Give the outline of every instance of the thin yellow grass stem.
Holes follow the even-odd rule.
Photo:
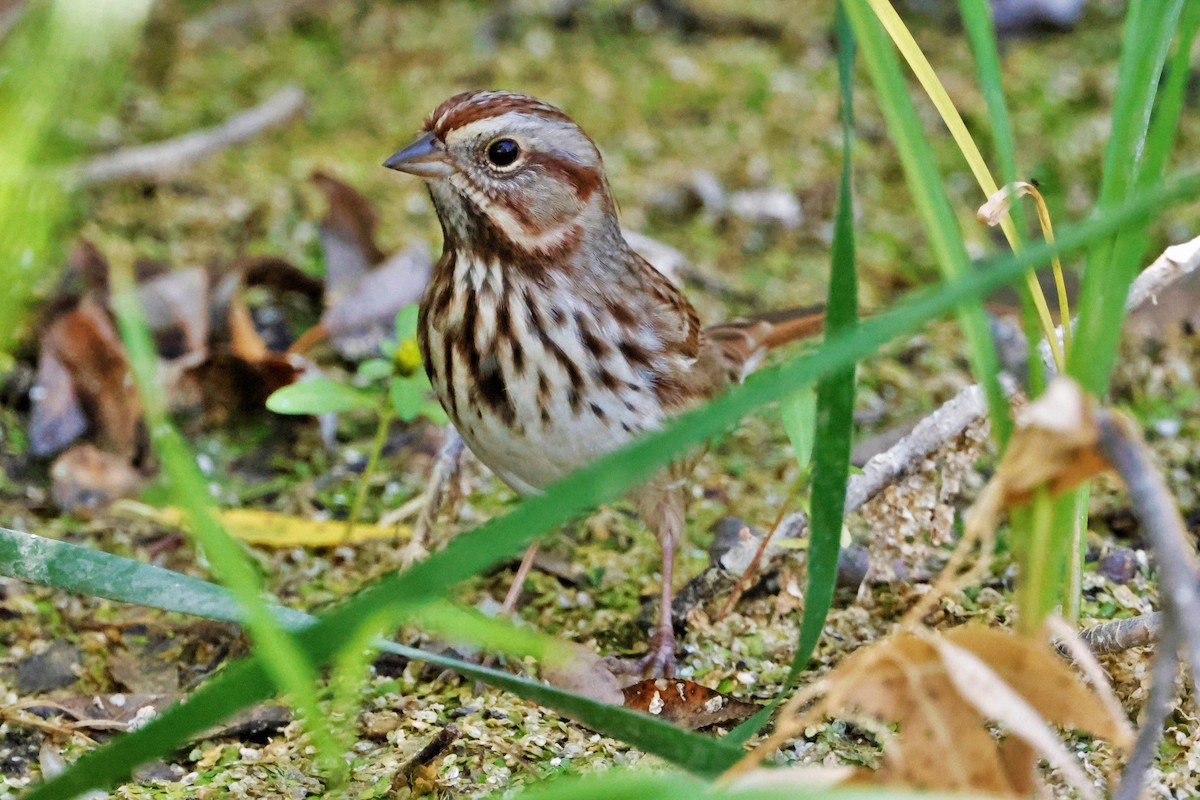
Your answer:
[[[1069,354],[1071,349],[1071,327],[1070,323],[1071,315],[1060,257],[1056,253],[1051,260],[1052,268],[1058,297],[1059,315],[1063,332],[1063,354]],[[1044,240],[1047,244],[1054,245],[1054,235],[1050,215],[1043,196],[1036,186],[1030,184],[1027,190],[1028,194],[1033,197],[1036,205],[1038,220],[1042,230]]]
[[[990,198],[998,191],[998,187],[962,118],[930,64],[889,0],[866,0],[907,62],[945,123],[986,197]],[[1031,270],[1025,277],[1041,323],[1059,372],[1065,370],[1065,357],[1057,337],[1046,299],[1037,281],[1035,273]],[[1000,222],[1000,227],[1014,252],[1020,246],[1011,217],[1006,215]],[[1070,321],[1064,318],[1064,330]]]

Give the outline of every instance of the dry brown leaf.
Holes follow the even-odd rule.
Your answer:
[[[76,393],[89,418],[98,440],[104,448],[131,459],[137,452],[140,440],[141,406],[121,342],[104,309],[93,298],[85,298],[75,310],[61,316],[50,325],[42,340],[43,353],[48,350],[70,375]]]
[[[314,303],[320,303],[323,299],[325,290],[323,281],[306,273],[287,260],[276,256],[260,255],[258,256],[244,256],[238,259],[230,269],[232,275],[241,275],[246,287],[264,287],[278,293],[291,292],[298,293]]]
[[[541,668],[541,678],[551,685],[577,693],[596,701],[612,705],[622,705],[625,701],[620,682],[601,658],[592,651],[580,645],[564,642],[565,657],[545,660]]]
[[[368,200],[352,187],[318,170],[311,179],[326,195],[329,208],[318,229],[326,264],[325,314],[321,318],[320,330],[343,357],[354,359],[374,354],[380,342],[392,332],[396,312],[420,300],[432,270],[432,259],[426,244],[420,242],[386,257],[375,243],[376,218]]]
[[[689,680],[660,678],[644,680],[623,689],[624,703],[627,707],[650,714],[691,729],[699,729],[729,722],[736,722],[746,719],[759,710],[759,705],[744,702],[701,685]]]
[[[269,349],[255,327],[245,302],[240,294],[235,294],[230,301],[227,314],[231,349],[233,353],[247,362],[254,363],[264,359],[269,355]]]
[[[141,283],[137,290],[139,301],[147,324],[154,336],[157,350],[161,358],[170,360],[203,351],[207,345],[209,330],[209,277],[199,266],[162,273]]]
[[[139,652],[122,649],[116,649],[109,653],[107,660],[108,671],[116,683],[131,693],[145,695],[176,695],[180,688],[179,669],[172,659],[178,653],[170,652],[166,654],[146,652],[146,648],[139,648]]]
[[[944,634],[903,632],[854,653],[824,678],[821,687],[790,703],[780,716],[775,733],[733,771],[743,774],[775,751],[786,740],[802,734],[807,726],[837,711],[864,713],[898,726],[897,734],[884,739],[884,764],[875,772],[856,776],[856,780],[934,791],[979,791],[1010,796],[1029,796],[1035,777],[1033,766],[1039,758],[1048,758],[1083,796],[1094,796],[1094,787],[1049,725],[1072,727],[1126,747],[1132,739],[1127,723],[1110,715],[1106,705],[1044,642],[996,630],[964,626]],[[991,730],[997,724],[1008,734],[1002,743]],[[822,699],[801,713],[797,710],[820,694]]]
[[[131,466],[127,458],[100,450],[93,445],[85,443],[71,448],[56,459],[50,470],[52,496],[57,506],[64,511],[89,517],[104,510],[115,501],[134,496],[141,486],[143,476]]]
[[[43,346],[39,358],[38,368],[33,389],[30,394],[32,407],[28,432],[31,454],[38,457],[52,454],[68,446],[86,431],[88,422],[76,393],[70,371],[63,364],[54,350]]]
[[[1082,769],[1049,725],[1016,689],[1003,681],[986,662],[966,649],[956,646],[943,637],[929,637],[936,647],[945,667],[945,672],[961,696],[973,706],[983,719],[996,722],[1043,754],[1051,765],[1059,770],[1080,796],[1088,800],[1099,800],[1099,796]],[[1038,673],[1028,673],[1023,683],[1039,683],[1029,677]],[[1076,684],[1084,695],[1091,696],[1080,684]]]
[[[950,643],[970,652],[985,662],[992,671],[1009,686],[1020,687],[1021,696],[1046,720],[1060,727],[1086,731],[1126,749],[1133,744],[1134,733],[1125,717],[1116,717],[1110,709],[1053,650],[1049,644],[1025,637],[1018,638],[1005,631],[970,625],[947,631],[944,638]]]
[[[328,308],[321,320],[321,325],[340,354],[348,358],[357,358],[374,354],[380,342],[393,332],[396,312],[419,301],[432,271],[432,257],[425,242],[416,242],[409,247],[392,255],[364,275],[361,280],[344,292],[334,294],[332,287],[327,294]]]
[[[170,705],[176,698],[172,696],[152,694],[127,694],[120,693],[109,695],[79,695],[39,703],[40,706],[57,709],[75,720],[73,727],[95,730],[127,730],[134,721],[143,721]]]
[[[320,230],[323,242],[327,235],[334,235],[354,249],[355,259],[327,263],[327,290],[333,292],[340,288],[357,282],[369,268],[382,261],[385,257],[375,242],[376,217],[367,199],[351,186],[320,170],[312,173],[310,179],[325,195],[328,205],[327,213],[320,223]]]
[[[1057,494],[1069,490],[1108,468],[1107,463],[1096,449],[1098,431],[1095,421],[1095,401],[1071,379],[1060,377],[1053,380],[1041,396],[1021,409],[1016,418],[1016,428],[994,479],[1003,487],[1003,501],[1006,506],[1026,502],[1037,487],[1047,485],[1052,493]]]
[[[857,674],[845,684],[835,685],[829,696],[833,707],[854,707],[899,725],[898,734],[885,742],[883,765],[870,777],[874,782],[933,791],[975,790],[1006,795],[1013,792],[993,738],[976,714],[966,713],[963,699],[950,685],[931,644],[908,634],[889,640],[893,645],[883,652],[871,647],[858,664],[850,665]]]

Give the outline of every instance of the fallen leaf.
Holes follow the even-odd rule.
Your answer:
[[[133,468],[125,457],[102,451],[93,445],[85,443],[71,448],[56,459],[50,470],[52,496],[57,506],[63,511],[86,516],[92,516],[105,510],[115,501],[134,496],[141,487],[143,476]]]
[[[52,454],[68,446],[87,430],[88,420],[79,401],[70,372],[59,358],[54,349],[42,346],[34,386],[30,393],[32,409],[28,432],[30,443],[30,454],[40,457]]]
[[[959,694],[985,719],[999,724],[1007,731],[1026,742],[1029,746],[1046,757],[1051,766],[1059,770],[1083,797],[1099,799],[1085,773],[1049,724],[1020,692],[1000,678],[987,662],[973,653],[950,642],[947,637],[930,637],[946,669],[946,674]],[[1025,673],[1024,683],[1040,684],[1042,675],[1038,672]],[[1038,680],[1030,681],[1029,675],[1038,675]],[[999,760],[1000,752],[997,747],[996,755]],[[1002,766],[1007,779],[1008,770]]]
[[[761,708],[756,704],[747,703],[703,686],[690,680],[660,678],[643,680],[623,689],[624,703],[627,707],[657,716],[690,729],[699,729],[729,722],[737,722],[748,718]]]
[[[264,287],[277,292],[294,292],[302,295],[314,303],[322,303],[325,291],[324,281],[310,275],[285,259],[275,256],[244,256],[236,261],[230,271],[232,275],[240,274],[246,287]]]
[[[1113,714],[1099,696],[1043,641],[1003,631],[966,626],[943,633],[901,633],[854,652],[809,692],[801,694],[781,712],[775,732],[733,771],[746,772],[821,718],[843,711],[867,714],[898,727],[895,735],[884,738],[882,766],[876,772],[857,775],[856,780],[932,791],[981,792],[1026,798],[1038,779],[1032,768],[1039,759],[1047,758],[1083,797],[1096,797],[1095,789],[1050,725],[1077,729],[1109,740],[1124,750],[1134,740],[1127,721]],[[1002,742],[992,731],[998,725],[1006,735]]]
[[[106,449],[132,460],[140,448],[142,410],[122,344],[106,312],[94,298],[84,298],[75,309],[61,316],[50,325],[42,339],[42,349],[70,375],[72,385],[99,443]],[[43,413],[43,419],[56,416],[53,412],[39,412],[37,405],[51,401],[45,390],[34,395],[35,414]]]
[[[74,727],[95,730],[128,730],[132,723],[147,720],[175,701],[175,696],[115,693],[110,695],[77,695],[39,704],[60,711],[75,720]]]
[[[421,241],[388,257],[379,249],[374,238],[376,219],[368,200],[352,187],[321,171],[312,174],[312,181],[325,193],[329,209],[318,227],[326,264],[325,301],[326,309],[319,326],[336,351],[345,358],[358,359],[376,354],[378,346],[391,332],[396,312],[420,300],[432,270],[432,259],[427,246]]]
[[[1023,644],[1027,639],[1018,639],[1006,631],[968,624],[946,632],[945,640],[949,645],[966,650],[980,659],[1007,685],[1020,687],[1021,695],[1043,718],[1060,727],[1085,731],[1110,741],[1125,750],[1132,746],[1134,735],[1127,719],[1117,716],[1087,688],[1081,684],[1078,676],[1048,643],[1030,639],[1027,644],[1014,645],[1014,639]]]
[[[369,268],[383,261],[385,255],[378,247],[374,239],[377,220],[368,200],[351,186],[318,169],[309,178],[325,195],[329,209],[319,225],[323,246],[326,235],[334,235],[354,251],[352,260],[338,260],[327,263],[327,291],[335,292],[360,280]]]
[[[135,650],[117,649],[109,653],[107,661],[108,671],[115,682],[131,693],[143,695],[174,695],[180,690],[179,669],[172,657],[178,655],[177,651],[169,649],[165,652],[152,652],[143,647]]]
[[[155,339],[156,349],[162,359],[170,360],[206,349],[209,335],[209,281],[207,273],[198,267],[165,272],[143,282],[138,287],[137,292],[145,320]]]
[[[1041,396],[1021,409],[1016,418],[1016,428],[994,479],[1002,487],[1005,506],[1028,501],[1033,490],[1042,485],[1048,485],[1052,493],[1057,495],[1108,469],[1108,463],[1096,448],[1099,433],[1095,420],[1095,401],[1069,378],[1060,377],[1053,380]]]
[[[328,307],[321,320],[321,324],[336,350],[345,357],[355,359],[377,354],[379,345],[392,331],[397,312],[421,300],[432,269],[433,262],[427,245],[423,242],[416,242],[408,248],[393,255],[365,274],[359,282],[343,293],[326,292]]]
[[[541,667],[541,675],[544,680],[554,686],[577,693],[594,700],[611,705],[624,705],[625,699],[621,685],[612,671],[596,653],[580,645],[563,643],[569,654],[564,658],[548,659]]]
[[[335,547],[343,544],[383,539],[407,539],[411,537],[411,528],[407,526],[383,526],[360,523],[355,526],[350,538],[346,539],[346,522],[342,520],[313,520],[280,513],[256,509],[233,508],[219,510],[218,515],[223,526],[230,535],[246,543],[273,548],[304,547]],[[184,513],[176,507],[153,508],[139,504],[125,503],[113,509],[151,519],[164,526],[183,527],[186,519]]]

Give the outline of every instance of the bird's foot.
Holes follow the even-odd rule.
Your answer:
[[[673,631],[669,626],[657,629],[650,639],[648,653],[635,663],[633,672],[654,678],[670,678],[674,676],[675,668],[675,639]]]

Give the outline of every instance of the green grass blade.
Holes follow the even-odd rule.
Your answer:
[[[1098,211],[1110,208],[1130,191],[1154,185],[1159,178],[1152,171],[1155,164],[1146,162],[1147,134],[1163,68],[1184,0],[1134,0],[1129,6],[1118,73],[1117,91],[1112,116],[1112,131],[1106,151]],[[1089,393],[1103,396],[1116,358],[1127,290],[1135,277],[1149,240],[1147,223],[1110,240],[1097,243],[1090,248],[1080,293],[1076,339],[1067,370]],[[1160,127],[1154,147],[1169,151],[1177,124]],[[1165,163],[1165,153],[1153,155],[1160,171]]]
[[[204,580],[91,549],[0,527],[0,573],[31,583],[53,586],[67,591],[223,621],[244,622],[245,615],[229,590]],[[380,639],[372,644],[379,649],[453,670],[466,677],[494,685],[574,717],[598,731],[697,771],[704,764],[728,765],[742,754],[737,746],[686,731],[628,709],[613,707],[528,679]],[[235,709],[271,696],[273,686],[257,659],[234,664],[199,688],[184,705],[163,712],[183,716],[187,726],[167,725],[164,735],[188,737],[219,721]],[[125,736],[85,771],[89,785],[67,783],[57,791],[73,792],[121,778],[129,769],[119,764],[133,764],[161,753],[154,739],[126,742],[135,736]],[[317,621],[315,617],[293,609],[272,605],[271,610],[280,625],[298,633]],[[325,646],[330,656],[354,643],[364,625],[377,626],[384,609],[365,616],[335,647]],[[435,617],[450,621],[470,612],[448,612],[431,607]],[[476,618],[472,625],[509,628],[506,623]]]
[[[946,280],[958,280],[969,274],[971,265],[956,217],[940,182],[937,165],[904,80],[904,72],[890,40],[866,0],[847,0],[846,9],[876,91],[876,97],[885,117],[903,166],[909,188],[926,229],[935,257]],[[999,382],[999,362],[982,304],[978,302],[959,309],[958,314],[975,376],[984,388],[994,432],[1001,445],[1006,443],[1012,427],[1007,400]]]
[[[1000,166],[1001,177],[1005,185],[1011,185],[1019,179],[1012,128],[1005,98],[995,30],[989,6],[976,0],[959,0],[958,6],[976,63],[982,92],[988,112],[996,156]],[[1042,328],[1032,296],[1026,284],[1018,284],[1021,302],[1022,320],[1028,347],[1028,387],[1032,396],[1040,394],[1045,384],[1045,374],[1042,368],[1042,358],[1038,344],[1043,337]],[[1024,203],[1016,200],[1011,206],[1017,240],[1022,245],[1026,239],[1027,224]]]
[[[1033,264],[1044,262],[1052,253],[1070,251],[1200,193],[1200,172],[1191,172],[1084,223],[1063,230],[1053,246],[1038,244],[1021,253],[990,259],[963,278],[917,294],[904,303],[829,340],[816,351],[762,371],[700,409],[683,416],[663,430],[600,459],[552,487],[543,495],[527,498],[515,510],[455,538],[445,549],[405,572],[384,577],[298,633],[298,643],[313,664],[323,664],[352,637],[362,621],[375,614],[415,608],[450,591],[455,584],[527,546],[544,531],[596,505],[616,498],[629,486],[649,476],[683,450],[717,435],[752,410],[790,395],[796,387],[849,367],[884,343],[1020,277]],[[121,778],[139,763],[167,751],[232,712],[267,695],[270,685],[257,654],[231,666],[197,691],[187,703],[169,709],[143,727],[86,756],[27,795],[28,800],[49,800],[76,794]],[[714,750],[712,740],[654,726],[654,720],[638,717],[645,732],[631,731],[629,742],[707,776],[719,769],[723,751]],[[466,673],[507,689],[519,680],[503,673],[480,673]],[[574,713],[566,704],[581,704],[583,699],[558,691],[559,709]],[[531,688],[529,697],[543,703]],[[544,686],[547,698],[556,691]]]
[[[1183,8],[1178,27],[1175,51],[1168,66],[1166,78],[1157,99],[1155,112],[1151,120],[1144,147],[1144,161],[1139,176],[1139,185],[1144,187],[1152,185],[1162,180],[1176,138],[1183,109],[1187,96],[1188,85],[1191,74],[1190,63],[1197,35],[1200,30],[1200,3],[1186,3]]]
[[[824,376],[818,383],[817,424],[813,472],[810,534],[804,607],[797,651],[784,690],[788,691],[811,658],[830,608],[835,590],[852,440],[855,393],[855,368],[854,364]],[[836,17],[839,82],[841,88],[843,161],[832,245],[831,272],[826,315],[826,337],[853,329],[858,320],[858,309],[852,179],[853,107],[853,72],[856,43],[842,4],[838,3]]]
[[[1129,5],[1123,36],[1112,119],[1113,125],[1106,151],[1098,206],[1102,209],[1113,205],[1136,185],[1147,134],[1164,64],[1184,5],[1184,0],[1132,0]]]
[[[676,772],[653,773],[614,769],[600,774],[556,778],[531,787],[514,795],[505,792],[489,796],[494,798],[513,797],[523,800],[612,800],[616,798],[635,798],[639,800],[695,800],[700,797],[710,800],[836,800],[887,800],[891,798],[922,798],[926,800],[947,800],[956,795],[919,793],[884,787],[831,787],[816,785],[788,785],[783,779],[777,786],[756,788],[722,787],[715,788],[690,776]]]
[[[958,6],[976,63],[982,92],[988,111],[994,145],[1002,179],[1006,185],[1011,185],[1018,178],[1013,135],[1001,78],[1001,68],[997,48],[995,31],[989,5],[975,0],[959,0]],[[1023,205],[1013,202],[1012,209],[1017,222],[1018,236],[1024,237]]]
[[[316,669],[287,631],[279,626],[261,596],[260,578],[247,553],[225,532],[213,508],[209,487],[189,448],[168,419],[164,399],[158,383],[158,359],[150,332],[144,320],[131,269],[127,265],[111,269],[112,304],[145,410],[146,422],[154,448],[162,461],[173,502],[182,509],[217,578],[230,588],[245,610],[245,625],[269,675],[296,707],[318,751],[322,769],[338,770],[341,754],[328,726],[321,724],[317,692],[318,678]]]
[[[781,422],[791,444],[794,456],[801,471],[802,478],[810,470],[815,441],[817,410],[817,398],[815,388],[809,386],[780,401],[779,408]]]
[[[99,3],[86,0],[58,0],[52,3],[32,3],[15,29],[5,37],[0,54],[0,119],[7,121],[0,128],[0,369],[11,369],[11,349],[21,337],[26,310],[35,296],[35,289],[60,258],[61,227],[70,211],[68,186],[47,153],[63,120],[74,119],[84,101],[94,106],[108,99],[120,82],[151,3],[147,0]]]
[[[749,739],[766,723],[809,661],[817,643],[834,597],[852,438],[855,389],[855,366],[826,375],[818,382],[815,439],[809,451],[817,453],[813,471],[810,530],[805,597],[797,650],[787,678],[774,701],[730,732],[727,738],[740,742]],[[853,69],[856,45],[843,6],[839,1],[835,14],[835,29],[838,46],[838,65],[842,115],[843,161],[832,245],[831,274],[827,300],[826,329],[827,336],[854,328],[858,318],[858,310],[852,188],[853,96]],[[795,450],[797,437],[788,431]]]

